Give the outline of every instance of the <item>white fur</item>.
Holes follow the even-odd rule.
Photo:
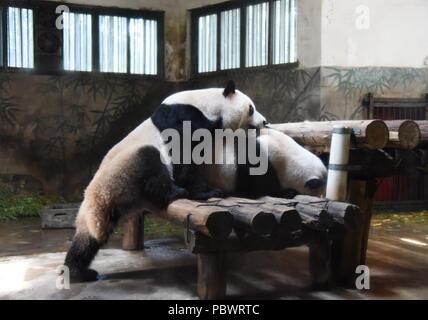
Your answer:
[[[278,131],[271,129],[262,129],[259,139],[261,148],[268,152],[269,159],[273,166],[278,176],[280,182],[283,187],[291,188],[296,190],[302,194],[319,195],[323,192],[323,188],[316,190],[311,190],[305,187],[305,183],[312,178],[317,178],[326,181],[327,177],[327,171],[323,163],[318,157],[301,146],[290,137]]]
[[[235,90],[235,94],[231,94],[225,98],[223,95],[223,89],[219,88],[208,88],[210,89],[205,89],[185,91],[178,92],[166,98],[163,102],[165,104],[174,104],[179,103],[192,105],[198,108],[209,120],[214,121],[221,117],[223,120],[223,127],[235,130],[239,128],[244,128],[250,125],[259,128],[263,127],[263,122],[267,120],[257,111],[253,102],[248,96],[238,90]],[[249,118],[249,109],[251,104],[254,108],[254,114]]]
[[[278,131],[271,129],[262,129],[258,138],[261,149],[268,154],[269,160],[275,170],[282,187],[294,189],[302,194],[315,195],[321,195],[324,191],[323,187],[316,190],[311,190],[305,187],[305,183],[312,178],[318,178],[326,181],[327,175],[327,171],[323,163],[318,157],[301,146],[290,137]],[[209,184],[213,187],[219,188],[226,192],[232,192],[236,189],[237,167],[236,163],[231,165],[216,165],[210,166],[207,168]],[[237,157],[233,145],[226,145],[223,150],[230,156],[234,156],[237,163]]]

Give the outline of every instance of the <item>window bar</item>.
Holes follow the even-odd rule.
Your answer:
[[[0,36],[1,44],[1,50],[0,55],[1,59],[0,64],[3,66],[7,66],[7,60],[6,62],[7,54],[7,45],[5,45],[7,40],[7,12],[6,8],[0,8],[1,12],[1,32]]]
[[[247,32],[246,13],[246,6],[241,6],[240,15],[240,41],[241,39],[240,48],[240,67],[243,68],[246,66],[246,36]]]
[[[157,35],[158,31],[157,30],[158,26],[158,22],[155,20],[153,20],[154,36],[153,40],[154,44],[153,49],[153,73],[155,76],[158,72],[157,58],[158,46],[158,39]]]
[[[89,36],[87,39],[87,46],[92,49],[87,51],[88,56],[89,60],[89,63],[87,67],[89,72],[92,70],[96,72],[100,72],[100,66],[102,59],[105,59],[105,57],[101,58],[100,55],[100,44],[99,46],[100,40],[99,32],[100,24],[100,15],[95,13],[92,15],[87,15],[88,23],[91,27],[91,32],[89,32]],[[108,45],[105,42],[104,45]]]

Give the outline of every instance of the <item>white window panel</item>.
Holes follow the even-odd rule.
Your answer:
[[[296,60],[296,0],[280,0],[274,1],[273,24],[273,52],[272,50],[274,64],[288,63],[297,61]]]
[[[99,42],[100,64],[100,71],[104,72],[127,73],[127,35],[128,23],[126,17],[110,16],[99,16]]]
[[[132,18],[130,21],[130,72],[133,74],[146,74],[153,75],[157,74],[157,50],[158,52],[157,44],[157,21],[139,18]]]
[[[199,17],[198,22],[198,72],[207,72],[216,71],[217,65],[217,15],[213,14]]]
[[[9,7],[7,17],[7,46],[8,65],[9,67],[28,68],[34,68],[34,51],[33,28],[33,11],[30,9]]]
[[[238,68],[240,65],[240,9],[235,9],[221,12],[221,56],[221,64],[220,62],[221,69],[227,69]]]
[[[246,49],[246,66],[249,67],[265,65],[268,63],[268,36],[269,10],[269,6],[268,2],[247,6],[247,14]]]
[[[72,13],[63,12],[63,19],[64,25],[63,32],[63,45],[64,67],[65,70],[76,71],[92,71],[92,16],[89,14]]]

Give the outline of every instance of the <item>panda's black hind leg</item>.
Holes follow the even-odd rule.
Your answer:
[[[81,232],[83,233],[78,233],[74,236],[72,244],[66,256],[64,265],[68,267],[69,271],[70,279],[70,283],[83,282],[93,281],[97,280],[98,273],[94,270],[88,268],[97,253],[101,245],[98,241],[85,232]]]

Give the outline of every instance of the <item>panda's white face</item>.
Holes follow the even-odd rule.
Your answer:
[[[269,160],[275,169],[282,187],[296,190],[300,194],[319,196],[324,195],[327,178],[327,169],[318,157],[298,144],[290,137],[278,131],[271,129],[263,129],[259,138],[261,148],[267,150],[269,156]]]
[[[174,94],[166,98],[162,103],[167,105],[182,104],[187,104],[195,107],[201,111],[210,121],[215,121],[221,118],[223,123],[223,128],[229,128],[235,130],[239,128],[262,128],[266,126],[267,122],[265,118],[257,111],[253,102],[249,97],[235,88],[233,82],[229,82],[225,89],[217,88],[202,89],[196,90],[182,91]]]

